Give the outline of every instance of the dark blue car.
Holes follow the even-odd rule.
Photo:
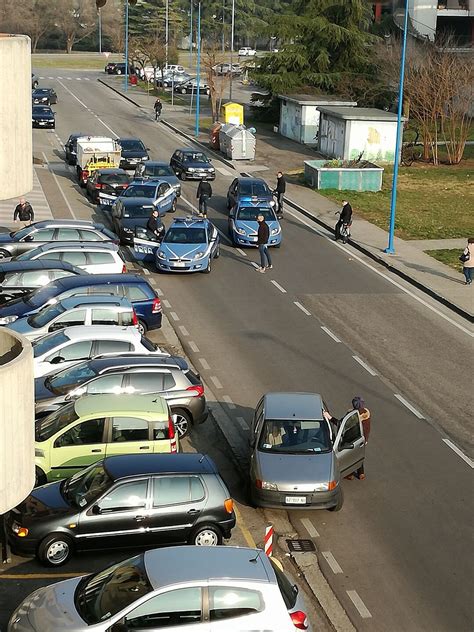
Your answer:
[[[32,107],[32,123],[33,127],[55,128],[55,114],[49,106],[37,105]]]
[[[43,306],[65,298],[82,295],[112,294],[116,296],[125,296],[132,303],[139,320],[139,329],[142,334],[149,330],[161,327],[162,315],[161,302],[155,291],[147,281],[142,276],[131,274],[99,274],[95,275],[80,275],[67,277],[55,281],[43,287],[24,297],[12,300],[0,308],[0,325],[6,325],[22,317],[39,311]]]
[[[264,180],[260,178],[250,177],[239,177],[234,179],[229,188],[227,195],[227,207],[229,211],[234,208],[238,202],[251,202],[254,204],[261,202],[267,202],[272,208],[275,204],[273,197],[273,193]]]

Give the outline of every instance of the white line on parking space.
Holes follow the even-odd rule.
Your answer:
[[[443,442],[449,447],[465,462],[472,468],[474,468],[474,461],[471,459],[466,455],[453,443],[448,439],[442,438]]]
[[[422,413],[418,411],[415,407],[402,396],[399,394],[395,393],[394,396],[419,419],[425,419],[425,418]]]
[[[222,175],[228,177],[234,177],[234,174],[222,167],[216,167],[216,170]]]
[[[340,566],[330,551],[325,551],[327,552],[321,552],[322,555],[330,567],[334,574],[342,574],[343,572],[342,568]]]
[[[155,288],[157,293],[159,297],[163,296],[163,291],[159,288],[157,287]],[[153,276],[150,280],[150,281],[156,285],[157,281],[156,281]]]
[[[199,361],[201,365],[205,370],[209,370],[210,369],[210,365],[208,363],[206,359],[202,358],[198,360]]]
[[[65,84],[60,81],[59,82],[66,91],[74,98],[87,110],[91,112],[91,111],[88,106],[71,91]],[[119,134],[118,134],[111,128],[100,118],[96,115],[99,122],[107,129],[112,133],[114,137],[119,137]],[[61,76],[56,79],[61,80],[62,78]]]
[[[258,268],[259,268],[259,266],[256,262],[252,261],[250,262],[253,267]]]
[[[309,518],[301,518],[300,521],[310,536],[310,537],[315,538],[319,537],[319,532],[318,532]]]
[[[326,327],[325,326],[321,326],[321,329],[336,342],[341,344],[341,340],[330,330]]]
[[[222,389],[223,387],[223,386],[220,381],[216,376],[211,376],[210,379],[213,383],[216,388],[218,389]]]
[[[373,376],[377,376],[377,372],[375,371],[368,365],[359,357],[355,355],[353,356],[352,356],[354,360],[364,368],[369,374]]]
[[[179,317],[175,312],[171,311],[170,314],[171,318],[175,321],[179,321],[180,320]]]
[[[196,353],[200,353],[198,352],[200,351],[198,347],[194,341],[189,341],[189,343],[188,343],[191,350]]]
[[[294,301],[294,304],[304,313],[309,316],[312,314],[300,303],[296,301]]]
[[[235,409],[236,407],[236,406],[230,396],[226,395],[224,395],[223,397],[222,395],[222,400],[225,402],[229,409]]]
[[[170,303],[167,299],[163,299],[162,301],[163,305],[167,308],[171,308],[171,304]]]
[[[73,218],[77,220],[77,218],[64,192],[62,188],[58,178],[52,169],[50,164],[45,153],[43,152],[42,152],[44,159],[44,160],[47,165],[49,170],[52,175],[55,182]]]
[[[187,329],[183,326],[179,326],[179,328],[181,332],[184,336],[189,336],[189,333]]]
[[[145,274],[146,275],[150,275],[150,271],[146,268],[143,268],[143,270]]]
[[[238,248],[236,248],[236,251],[241,255],[245,257],[247,257],[247,253],[245,253],[242,249]]]
[[[248,430],[249,427],[247,423],[243,417],[238,416],[237,418],[236,416],[236,421],[238,422],[242,429],[247,430]]]
[[[287,293],[287,291],[279,284],[274,280],[271,280],[271,283],[279,290],[283,293]]]
[[[371,614],[358,594],[356,590],[345,591],[356,608],[362,618],[366,619],[368,618],[372,618]]]

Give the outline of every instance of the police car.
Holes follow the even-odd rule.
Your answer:
[[[220,243],[218,231],[208,219],[190,216],[175,219],[168,229],[156,252],[155,262],[158,271],[200,272],[207,273],[211,272],[212,259],[219,257],[220,251]]]
[[[282,239],[282,232],[280,223],[273,208],[268,201],[264,202],[258,200],[254,201],[250,200],[241,200],[236,203],[229,213],[228,224],[230,238],[235,246],[256,246],[257,240],[258,225],[257,216],[261,214],[264,218],[269,227],[270,234],[267,246],[280,247]]]

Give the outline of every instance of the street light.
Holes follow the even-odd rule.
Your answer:
[[[200,111],[200,83],[201,49],[201,0],[194,0],[195,6],[197,5],[198,12],[197,25],[197,56],[196,79],[196,99],[195,122],[195,137],[198,138],[199,137]]]
[[[229,94],[229,100],[232,101],[233,74],[233,64],[234,42],[235,20],[235,0],[232,0],[231,21],[231,39],[230,62],[231,66],[230,71]]]
[[[169,0],[166,0],[165,7],[165,62],[166,68],[168,65],[168,59],[169,37]]]

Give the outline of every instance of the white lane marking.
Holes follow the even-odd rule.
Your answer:
[[[247,423],[243,417],[238,416],[237,418],[236,416],[236,421],[238,422],[242,429],[247,430],[249,429],[249,427]]]
[[[469,336],[474,338],[474,331],[469,330],[449,317],[402,285],[381,271],[377,269],[357,255],[352,250],[350,253],[351,258],[356,260],[363,265],[377,274],[409,296],[414,299],[433,312]],[[347,248],[345,248],[339,243],[334,241],[333,237],[323,233],[312,225],[287,208],[286,212],[328,241],[334,246],[337,247],[348,254]]]
[[[187,204],[193,211],[193,213],[199,214],[199,212],[198,208],[181,195],[181,200]],[[216,227],[217,230],[221,237],[230,245],[232,245],[232,242],[230,238],[224,233],[219,229]]]
[[[236,251],[241,255],[245,257],[247,257],[247,253],[245,253],[242,249],[238,248],[236,248]]]
[[[336,574],[342,574],[343,572],[342,568],[340,566],[330,551],[325,551],[327,552],[321,552],[322,555],[330,567],[333,573]]]
[[[171,308],[171,304],[170,303],[167,299],[163,299],[162,301],[163,305],[167,308]]]
[[[399,394],[395,393],[394,396],[406,407],[418,418],[421,419],[425,419],[425,418],[422,413],[418,411],[415,407],[402,396]]]
[[[223,397],[222,395],[222,400],[226,403],[229,409],[231,409],[231,410],[236,408],[236,406],[230,396],[226,395],[224,395]]]
[[[271,283],[279,290],[283,293],[287,293],[287,291],[279,284],[274,280],[271,280]]]
[[[361,617],[365,619],[372,618],[371,614],[358,594],[355,590],[345,591],[349,597],[359,613]]]
[[[143,268],[143,270],[145,274],[146,275],[150,275],[150,271],[146,268]]]
[[[156,287],[156,291],[159,297],[163,296],[163,292],[160,288]],[[156,284],[156,280],[152,277],[151,281]]]
[[[202,366],[205,370],[209,370],[210,369],[210,365],[208,363],[206,359],[202,358],[198,360]]]
[[[218,389],[222,389],[223,387],[223,386],[220,381],[216,376],[211,376],[210,379],[213,383],[216,388]]]
[[[90,78],[88,77],[86,77],[82,79],[85,79],[83,80],[90,81]]]
[[[321,326],[321,329],[336,342],[341,344],[341,340],[330,330],[326,327],[325,326]]]
[[[81,104],[84,108],[90,112],[92,112],[91,111],[88,106],[71,91],[65,84],[60,81],[59,82],[67,92]],[[119,134],[118,134],[111,128],[100,118],[96,115],[99,122],[107,129],[112,133],[114,137],[119,137]],[[62,79],[61,77],[57,77],[58,80]]]
[[[83,79],[81,78],[76,78],[76,80],[80,81]],[[72,81],[72,78],[71,79]]]
[[[374,370],[368,365],[359,357],[355,355],[353,356],[352,356],[354,360],[366,370],[369,374],[373,376],[377,376],[377,372]]]
[[[294,304],[304,313],[309,316],[311,316],[311,313],[300,303],[296,301],[294,301]]]
[[[194,341],[189,341],[189,343],[188,343],[191,350],[196,353],[200,353],[198,352],[200,351],[198,347]]]
[[[61,80],[64,78],[59,76],[57,77],[56,78],[56,79]]]
[[[171,318],[175,321],[179,321],[180,319],[179,317],[175,312],[171,311],[170,314]]]
[[[48,79],[54,79],[54,77],[50,76],[49,75]],[[40,77],[40,79],[44,79],[44,77]]]
[[[190,335],[187,329],[183,326],[179,326],[179,328],[181,332],[184,336],[188,336]]]
[[[228,177],[234,177],[234,174],[229,172],[229,171],[222,167],[216,167],[216,170],[221,174]]]
[[[465,462],[472,468],[474,468],[474,461],[472,460],[466,455],[453,443],[448,439],[442,438],[443,442],[449,447]]]
[[[66,196],[56,175],[52,169],[45,153],[43,152],[42,152],[45,162],[48,166],[48,168],[53,177],[54,180],[67,206],[71,214],[74,219],[78,219],[77,218]]]
[[[310,537],[315,538],[319,537],[319,532],[318,532],[309,518],[301,518],[300,521],[310,536]]]
[[[153,277],[151,277],[150,280],[149,280],[152,285],[154,285],[157,292],[160,297],[162,294],[160,290],[156,287],[157,284],[157,280]]]
[[[257,268],[261,267],[255,262],[252,261],[250,262],[253,267]]]

